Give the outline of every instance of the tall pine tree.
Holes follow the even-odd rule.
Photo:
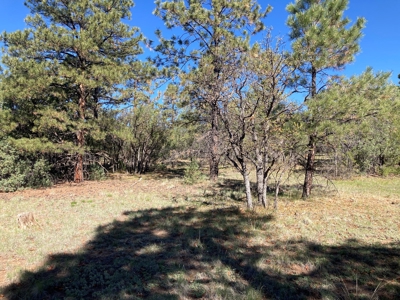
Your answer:
[[[168,28],[176,28],[181,29],[181,36],[177,35],[168,40],[164,40],[158,49],[163,54],[163,58],[180,68],[188,67],[185,71],[189,72],[201,67],[200,62],[208,69],[208,87],[199,91],[198,84],[187,84],[196,81],[193,74],[187,78],[186,88],[191,97],[195,107],[201,111],[203,115],[208,114],[207,119],[210,125],[209,144],[210,172],[210,179],[215,180],[218,176],[218,169],[221,152],[219,148],[220,142],[220,133],[218,113],[218,103],[222,95],[221,72],[226,61],[229,56],[229,49],[235,48],[245,48],[249,41],[250,36],[261,31],[264,27],[262,20],[270,10],[270,6],[263,12],[255,0],[195,0],[165,1],[157,0],[155,14],[163,19]],[[197,70],[198,75],[204,72]]]
[[[139,44],[141,37],[136,28],[132,28],[122,21],[130,18],[130,10],[134,4],[132,0],[84,0],[76,1],[54,0],[27,0],[26,4],[32,14],[25,19],[29,27],[25,30],[2,34],[1,39],[4,43],[2,63],[6,66],[1,82],[1,97],[4,102],[4,109],[13,111],[14,121],[18,123],[13,135],[15,144],[38,151],[65,151],[75,156],[74,182],[83,182],[83,157],[86,137],[98,133],[97,121],[102,105],[118,103],[121,99],[119,90],[130,77],[137,65],[135,58],[141,51]]]
[[[344,12],[347,8],[348,4],[348,0],[296,0],[295,3],[289,4],[286,9],[290,14],[286,23],[291,28],[290,37],[293,40],[292,47],[295,57],[299,63],[302,75],[302,82],[308,93],[306,99],[315,97],[321,89],[322,91],[328,79],[329,70],[338,70],[354,60],[354,55],[359,52],[359,41],[362,36],[362,30],[364,27],[365,19],[359,17],[353,26],[349,26],[351,20],[343,17]],[[316,149],[318,137],[316,132],[309,132],[308,151],[302,197],[305,198],[310,196],[313,179]],[[306,121],[312,123],[312,118]]]

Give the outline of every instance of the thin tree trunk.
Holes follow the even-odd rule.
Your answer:
[[[219,163],[220,159],[219,148],[219,138],[218,117],[218,108],[215,103],[212,108],[211,119],[211,134],[210,157],[210,180],[215,181],[218,179],[219,171]]]
[[[257,182],[257,188],[258,202],[261,203],[266,209],[266,194],[264,178],[264,169],[257,166],[256,170]]]
[[[251,186],[248,172],[246,167],[245,166],[242,173],[245,185],[245,189],[247,206],[248,209],[253,209],[252,195],[251,192]]]
[[[264,207],[269,207],[269,202],[267,196],[267,185],[268,177],[266,176],[264,176],[263,181],[263,193],[262,198],[263,196],[263,203]]]
[[[261,203],[266,209],[266,188],[264,178],[264,172],[265,166],[262,154],[261,153],[260,148],[258,144],[258,137],[255,125],[255,118],[252,118],[251,123],[252,136],[253,142],[255,146],[255,152],[256,158],[255,163],[256,169],[257,191],[258,201],[259,205]]]
[[[309,148],[308,152],[306,168],[305,173],[305,178],[303,188],[302,198],[307,198],[311,195],[311,191],[312,187],[314,170],[315,157],[316,147],[315,137],[316,136],[312,135],[309,138]]]
[[[257,188],[258,202],[262,204],[265,208],[269,205],[267,197],[267,184],[269,175],[270,167],[267,170],[266,165],[266,159],[263,159],[263,158],[258,149],[256,149],[256,170]]]
[[[265,209],[268,205],[267,192],[268,170],[266,170],[266,164],[259,152],[260,151],[256,150],[256,164],[257,162],[256,169],[257,188],[258,202],[261,203]]]
[[[309,142],[308,146],[309,148],[308,152],[307,159],[303,189],[302,198],[308,198],[311,194],[312,184],[313,182],[314,166],[316,147],[316,135],[309,135]],[[314,98],[317,94],[317,82],[316,84],[317,73],[316,68],[312,65],[311,74],[311,98]]]

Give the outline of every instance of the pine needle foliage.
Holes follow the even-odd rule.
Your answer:
[[[157,0],[154,14],[160,17],[168,28],[177,30],[178,34],[169,39],[164,39],[159,31],[161,43],[157,49],[161,54],[157,61],[160,65],[164,63],[182,71],[180,79],[190,103],[201,115],[203,120],[209,124],[208,147],[210,166],[210,180],[216,180],[218,176],[218,167],[221,155],[221,132],[218,115],[218,101],[223,95],[222,87],[225,76],[222,75],[224,65],[231,62],[230,51],[234,49],[249,50],[249,41],[251,36],[261,31],[265,28],[263,20],[272,8],[268,6],[264,11],[255,0],[195,0],[165,1]],[[205,73],[208,77],[204,80]],[[205,90],[203,86],[208,86]]]
[[[28,29],[11,33],[3,32],[0,39],[4,44],[2,62],[6,68],[1,79],[1,98],[4,104],[3,108],[13,112],[14,122],[19,124],[11,135],[16,141],[25,138],[23,145],[31,151],[41,151],[75,153],[75,182],[83,181],[83,163],[82,158],[85,151],[85,140],[88,135],[99,136],[98,117],[103,105],[121,103],[121,88],[137,68],[136,56],[142,52],[139,43],[142,38],[137,28],[132,28],[122,21],[131,17],[130,10],[134,3],[130,0],[86,0],[74,1],[52,0],[27,0],[26,5],[32,13],[26,19]]]
[[[323,90],[331,76],[328,71],[342,68],[347,64],[354,60],[354,55],[359,52],[359,43],[365,23],[365,18],[358,18],[354,25],[350,26],[350,20],[344,16],[344,12],[347,8],[348,4],[348,0],[296,0],[294,3],[290,4],[286,8],[290,15],[287,20],[287,24],[291,30],[289,35],[292,41],[293,56],[299,67],[300,73],[300,84],[304,87],[307,94],[305,100],[315,97],[319,91]],[[306,198],[310,196],[313,179],[315,155],[317,144],[317,133],[311,132],[309,136],[307,160],[305,168],[305,177],[302,197]]]

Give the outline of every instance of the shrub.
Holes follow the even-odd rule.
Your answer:
[[[17,151],[11,147],[9,143],[5,141],[1,141],[0,144],[0,191],[7,192],[14,191],[21,187],[25,185],[25,176],[23,170],[27,167],[26,162],[18,159]]]
[[[400,166],[382,166],[379,171],[380,171],[380,175],[385,177],[393,175],[396,176],[400,175]]]
[[[46,160],[42,159],[34,160],[36,159],[31,159],[21,154],[6,141],[0,141],[0,191],[7,192],[11,192],[26,187],[32,187],[34,188],[52,185],[52,180],[50,174],[50,166]]]
[[[198,182],[201,178],[202,176],[199,165],[196,160],[192,160],[188,166],[186,168],[184,172],[184,179],[185,183],[190,184],[194,184]]]
[[[99,165],[95,164],[96,165],[90,165],[87,170],[89,174],[89,180],[96,180],[98,181],[106,179],[106,173],[103,167]]]
[[[51,166],[49,164],[45,159],[38,159],[34,164],[31,170],[27,172],[26,173],[26,186],[34,188],[43,187],[48,187],[52,185],[52,179],[50,175]]]

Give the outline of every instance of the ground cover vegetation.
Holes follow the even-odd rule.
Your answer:
[[[6,199],[1,200],[0,251],[0,298],[9,299],[377,299],[397,299],[400,295],[400,267],[399,236],[400,190],[399,179],[370,177],[335,181],[336,189],[315,188],[313,197],[306,202],[300,198],[301,190],[285,186],[278,211],[266,210],[260,206],[250,212],[243,204],[243,185],[235,170],[222,168],[216,184],[205,180],[189,186],[178,173],[179,169],[142,175],[127,175],[107,181],[89,181],[79,184],[61,184],[49,189],[21,191],[5,194]],[[17,215],[22,212],[33,212],[35,223],[24,229],[17,227]]]
[[[157,32],[158,42],[147,40],[139,29],[125,24],[134,8],[133,0],[26,0],[31,13],[26,20],[29,29],[1,33],[2,50],[0,80],[0,198],[1,204],[0,245],[0,296],[9,299],[194,299],[386,299],[400,299],[399,214],[400,134],[400,88],[389,81],[390,74],[368,68],[361,74],[348,77],[337,75],[357,55],[365,21],[362,17],[352,22],[345,16],[348,0],[297,0],[287,6],[288,36],[278,37],[268,26],[268,15],[273,7],[261,7],[256,0],[155,0],[154,13],[164,21],[166,28]],[[142,59],[145,46],[156,50],[150,58]],[[24,211],[30,223],[20,225]]]

